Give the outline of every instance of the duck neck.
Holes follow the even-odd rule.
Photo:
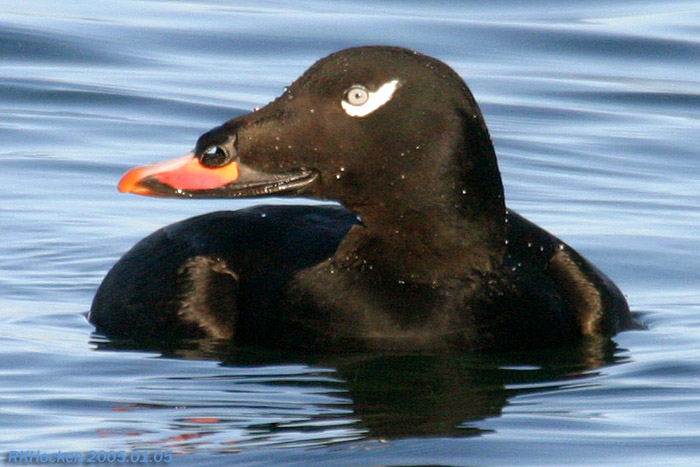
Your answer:
[[[495,233],[492,225],[484,225],[480,219],[466,219],[455,216],[451,219],[434,212],[411,211],[378,220],[373,216],[361,216],[363,222],[352,229],[335,257],[357,264],[381,263],[374,266],[388,267],[406,281],[438,283],[447,279],[467,278],[488,273],[501,263],[505,244],[503,234]]]
[[[448,183],[437,183],[432,186],[444,188],[411,194],[410,198],[385,196],[381,203],[359,207],[354,210],[363,221],[350,232],[336,258],[349,259],[353,262],[381,262],[410,281],[438,283],[457,278],[472,278],[476,275],[486,274],[501,265],[505,247],[505,222],[506,212],[501,181],[495,162],[485,167],[481,164],[480,170],[458,171],[462,176]]]

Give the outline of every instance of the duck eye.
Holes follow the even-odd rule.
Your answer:
[[[225,151],[221,148],[217,146],[211,146],[201,153],[199,157],[201,164],[209,168],[215,168],[220,167],[224,165],[228,162],[228,158]]]
[[[354,106],[360,106],[366,103],[369,99],[369,93],[364,87],[356,85],[350,88],[345,94],[345,101],[350,104]]]
[[[383,84],[375,91],[370,91],[362,85],[353,85],[345,92],[341,105],[346,114],[352,117],[364,117],[370,114],[391,100],[400,83],[398,79],[394,79]]]

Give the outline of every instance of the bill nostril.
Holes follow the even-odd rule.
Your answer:
[[[203,166],[210,168],[218,168],[238,159],[237,142],[237,138],[234,133],[225,143],[217,145],[210,146],[200,153],[197,156]]]
[[[202,165],[209,168],[215,168],[220,167],[229,162],[229,158],[225,151],[220,147],[216,146],[212,146],[205,151],[199,155],[199,159]]]

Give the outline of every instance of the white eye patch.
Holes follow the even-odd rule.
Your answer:
[[[342,100],[341,105],[346,114],[353,117],[364,117],[370,114],[388,102],[393,96],[399,84],[399,80],[395,79],[384,84],[374,92],[367,90],[363,85],[354,85],[346,91]]]

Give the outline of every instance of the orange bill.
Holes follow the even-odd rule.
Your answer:
[[[234,182],[239,179],[239,166],[235,161],[220,167],[209,168],[202,165],[197,157],[192,152],[181,157],[163,162],[136,168],[129,171],[123,176],[118,185],[119,191],[145,195],[158,195],[147,182],[157,182],[173,189],[191,191],[216,189]]]

